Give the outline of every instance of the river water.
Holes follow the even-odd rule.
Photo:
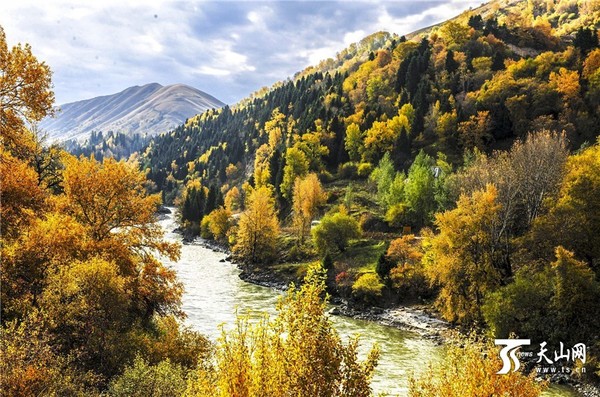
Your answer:
[[[176,270],[185,290],[182,300],[182,309],[187,314],[186,323],[214,341],[221,335],[221,326],[226,328],[234,324],[237,313],[257,316],[262,313],[275,314],[275,305],[282,292],[241,281],[236,265],[224,260],[226,254],[215,252],[199,245],[182,245],[180,261],[174,262],[165,260],[165,264]],[[428,363],[443,358],[444,348],[416,334],[371,322],[336,316],[330,317],[343,340],[358,334],[361,339],[361,351],[364,355],[375,342],[382,352],[372,383],[375,393],[386,393],[403,396],[407,394],[408,380],[412,373],[416,375],[427,368]],[[160,222],[165,231],[166,240],[181,242],[181,236],[172,231],[177,227],[173,214],[169,214]],[[549,397],[577,396],[565,388],[554,386],[543,395]]]

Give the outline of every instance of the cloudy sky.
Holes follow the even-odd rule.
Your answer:
[[[50,65],[58,104],[119,92],[130,86],[156,82],[163,84],[184,83],[205,91],[227,103],[233,104],[263,86],[268,86],[326,58],[334,56],[337,52],[367,35],[380,30],[403,34],[443,21],[481,3],[468,0],[404,1],[198,1],[120,0],[84,1],[42,0],[0,1],[0,24],[5,30],[9,46],[21,42],[30,43],[36,56]]]

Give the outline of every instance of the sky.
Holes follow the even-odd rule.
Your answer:
[[[0,26],[4,27],[9,47],[18,43],[29,43],[35,56],[50,65],[57,105],[119,92],[131,86],[157,82],[164,85],[182,83],[202,90],[229,104],[233,104],[261,88],[293,76],[297,72],[324,59],[331,57],[349,45],[374,32],[386,31],[402,35],[443,21],[481,4],[481,0],[389,1],[229,1],[87,0],[21,0],[0,2]]]

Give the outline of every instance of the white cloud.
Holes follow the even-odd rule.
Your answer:
[[[442,22],[457,15],[469,7],[480,3],[480,1],[465,0],[459,1],[454,0],[450,2],[441,2],[437,5],[427,9],[419,13],[411,14],[399,17],[395,17],[389,14],[388,10],[384,4],[379,7],[379,15],[376,25],[376,30],[383,30],[399,34],[407,34],[419,29],[438,23]]]
[[[351,44],[358,42],[368,34],[363,30],[361,29],[355,31],[346,33],[344,36],[343,41],[344,45],[348,46]]]

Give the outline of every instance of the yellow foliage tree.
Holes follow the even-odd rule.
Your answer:
[[[326,199],[326,195],[316,174],[312,173],[303,178],[297,178],[294,185],[293,196],[293,224],[297,232],[300,245],[304,242],[305,237],[310,234],[310,228],[311,222],[317,214],[318,208],[324,204]]]
[[[209,226],[210,232],[215,239],[219,241],[226,241],[228,231],[231,225],[230,221],[231,213],[227,208],[221,207],[214,210],[207,216],[209,220]]]
[[[500,280],[499,272],[494,265],[497,260],[494,242],[494,232],[500,225],[498,214],[501,207],[497,202],[497,191],[493,185],[488,185],[485,190],[475,192],[470,196],[462,195],[458,201],[456,209],[437,214],[435,223],[440,233],[429,237],[424,244],[426,254],[424,258],[426,273],[432,284],[440,286],[440,291],[436,304],[445,318],[450,321],[462,323],[470,323],[482,320],[481,307],[485,293],[496,288]]]
[[[268,187],[263,186],[251,191],[247,199],[246,209],[242,214],[239,221],[236,239],[236,244],[233,248],[235,254],[245,261],[256,263],[267,261],[273,258],[279,233],[279,224],[272,192]]]
[[[561,245],[574,252],[577,258],[584,260],[593,267],[596,274],[600,274],[598,263],[600,254],[600,141],[594,145],[577,154],[570,156],[567,161],[566,170],[561,183],[557,199],[552,201],[548,200],[549,208],[547,213],[536,219],[528,236],[524,239],[527,250],[532,252],[541,257],[551,260],[554,253],[554,247]]]
[[[268,184],[271,177],[270,172],[270,161],[272,154],[272,149],[268,144],[264,144],[258,148],[256,152],[254,164],[254,182],[256,187],[266,186]]]
[[[297,177],[307,175],[309,167],[309,162],[304,152],[295,146],[294,147],[288,148],[286,152],[286,160],[283,172],[283,180],[280,186],[281,193],[283,197],[290,199],[292,198],[294,184]]]
[[[241,203],[241,194],[238,188],[234,186],[227,192],[224,198],[224,205],[227,210],[232,213],[236,212],[240,209]]]
[[[144,173],[138,170],[137,165],[108,158],[101,163],[93,158],[78,158],[68,158],[63,175],[64,196],[58,198],[60,211],[71,216],[85,227],[86,233],[92,242],[92,250],[119,264],[122,273],[134,279],[137,309],[147,317],[155,313],[166,313],[179,310],[181,287],[176,281],[174,270],[166,268],[153,254],[158,253],[175,261],[179,256],[179,244],[162,241],[163,231],[156,222],[155,212],[160,202],[160,195],[146,195]]]
[[[558,73],[552,71],[549,78],[550,85],[560,93],[561,93],[567,102],[572,103],[578,99],[580,90],[579,75],[578,71],[571,71],[561,66]]]

